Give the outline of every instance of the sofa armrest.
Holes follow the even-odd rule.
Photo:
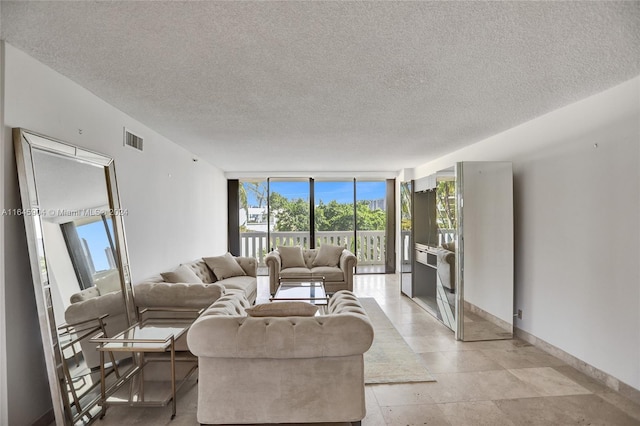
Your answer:
[[[79,292],[75,293],[70,297],[70,301],[72,304],[88,300],[94,298],[101,296],[99,289],[96,287],[90,287]]]
[[[248,276],[257,277],[257,262],[256,258],[252,257],[244,257],[236,256],[235,258],[238,263],[242,268]]]
[[[281,269],[281,258],[279,253],[276,249],[267,254],[265,258],[265,262],[268,268],[269,274],[269,278],[270,294],[275,294],[277,287]]]
[[[69,305],[65,311],[65,321],[71,325],[92,319],[96,319],[102,315],[107,314],[112,317],[125,313],[123,296],[121,291],[119,291],[77,302]]]
[[[355,255],[349,250],[345,249],[342,253],[340,258],[339,265],[340,268],[343,272],[346,288],[346,289],[353,292],[353,277],[354,269],[357,264],[357,259]]]
[[[222,296],[225,292],[225,287],[217,283],[201,284],[187,283],[143,282],[134,286],[134,297],[135,303],[138,308],[178,307],[193,308],[206,308]]]
[[[444,260],[448,263],[452,265],[454,265],[456,260],[456,256],[454,252],[449,252],[444,256]]]

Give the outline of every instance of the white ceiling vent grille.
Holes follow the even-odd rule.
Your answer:
[[[131,132],[125,128],[124,131],[124,145],[131,147],[142,152],[143,150],[143,138]]]

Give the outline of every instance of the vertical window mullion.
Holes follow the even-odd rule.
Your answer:
[[[309,178],[309,227],[310,237],[309,248],[311,249],[315,248],[316,243],[315,232],[315,200],[314,187],[315,181],[313,178]]]
[[[355,177],[353,180],[353,221],[354,219],[353,227],[354,231],[353,236],[353,247],[354,253],[357,258],[358,248],[358,243],[357,234],[358,228],[357,223],[358,225],[357,218],[357,181]],[[356,275],[358,271],[357,265],[355,271]]]

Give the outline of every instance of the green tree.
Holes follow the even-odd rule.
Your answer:
[[[277,193],[271,193],[269,201],[271,213],[275,219],[274,231],[307,231],[310,229],[309,224],[309,202],[301,198],[290,200]]]
[[[310,230],[309,217],[309,202],[301,198],[295,199],[288,199],[278,193],[272,192],[269,200],[271,213],[275,219],[274,231],[306,231]],[[340,203],[333,200],[326,204],[320,202],[315,208],[315,225],[317,231],[352,231],[354,227],[354,214],[353,203]],[[386,213],[381,209],[371,209],[367,201],[358,201],[356,205],[356,225],[358,230],[384,230],[386,223]]]
[[[338,231],[353,230],[354,226],[353,215],[353,208],[351,203],[339,203],[333,199],[329,204],[319,203],[315,210],[316,230],[321,231]]]
[[[386,215],[384,211],[380,209],[371,210],[367,201],[360,201],[356,204],[356,208],[357,230],[384,230],[386,223]]]

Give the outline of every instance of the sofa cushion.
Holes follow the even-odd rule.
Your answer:
[[[218,280],[222,280],[226,278],[240,276],[245,276],[246,274],[244,270],[230,253],[226,252],[224,256],[209,257],[203,258],[205,262],[213,271]]]
[[[180,283],[152,282],[148,281],[134,285],[134,299],[135,303],[139,308],[158,307],[169,307],[202,308],[207,307],[225,293],[225,287],[219,283]]]
[[[269,302],[260,304],[245,310],[248,315],[254,317],[284,317],[307,316],[314,316],[318,310],[318,306],[302,301],[284,301],[280,302]]]
[[[300,246],[288,247],[282,246],[278,246],[278,251],[280,255],[282,266],[283,269],[288,268],[292,268],[299,267],[303,268],[307,266],[306,265],[303,256],[302,248]]]
[[[285,278],[307,278],[311,277],[311,270],[305,267],[297,267],[293,268],[282,269],[280,272],[280,277]]]
[[[245,292],[246,296],[248,297],[255,286],[256,281],[254,277],[248,276],[242,276],[230,277],[220,281],[218,283],[222,285],[227,289],[241,290]]]
[[[202,281],[193,271],[193,270],[185,265],[181,265],[173,271],[169,272],[164,272],[160,274],[163,278],[165,282],[170,283],[202,283]]]
[[[326,282],[344,281],[344,274],[342,270],[338,267],[319,266],[311,269],[311,273],[313,277],[320,277],[324,276]]]
[[[312,266],[327,266],[334,267],[338,266],[341,254],[344,250],[344,247],[327,244],[325,244],[320,247],[316,256],[312,263]]]

